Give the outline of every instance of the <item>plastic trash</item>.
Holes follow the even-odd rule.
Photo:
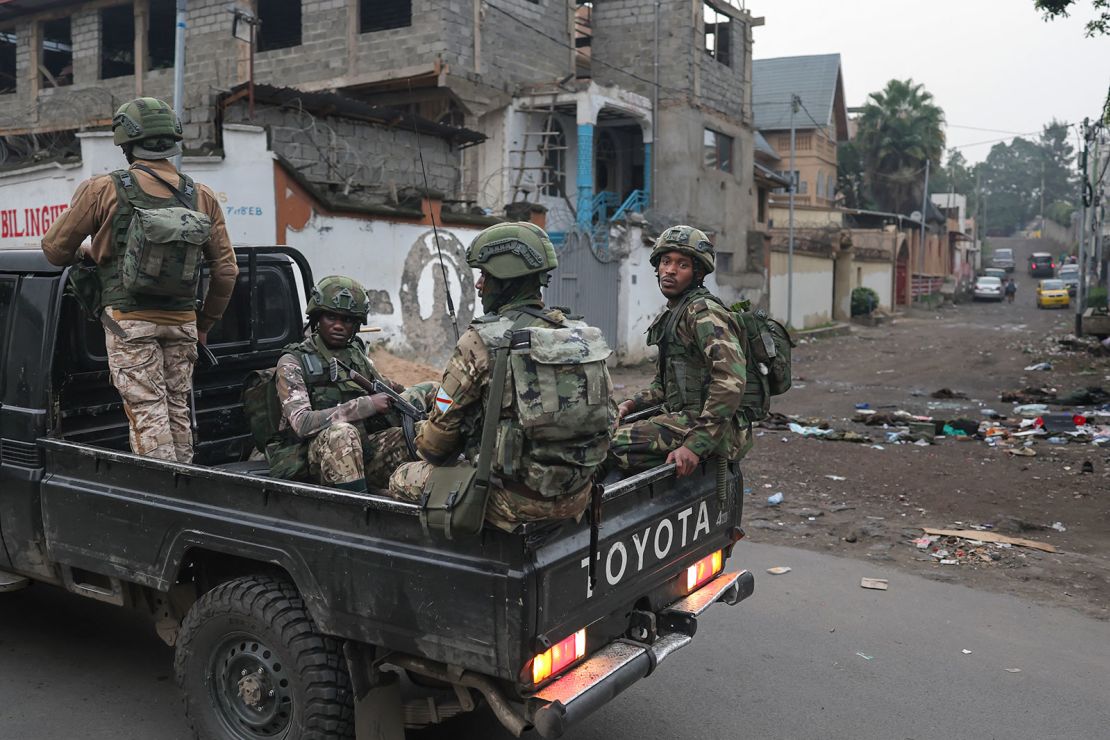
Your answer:
[[[1049,362],[1045,361],[1028,366],[1023,369],[1026,371],[1048,371],[1053,369],[1053,365]]]
[[[776,492],[767,498],[767,504],[772,506],[776,506],[780,504],[784,501],[784,494],[781,492]]]
[[[1047,439],[1047,443],[1055,445],[1062,445],[1067,444],[1067,439],[1063,437],[1055,436]]]
[[[1045,404],[1026,404],[1013,407],[1013,413],[1024,417],[1033,418],[1045,414],[1049,412],[1049,407]]]
[[[1050,525],[1050,528],[1058,532],[1066,532],[1067,528],[1061,522],[1057,521]]]
[[[869,403],[865,402],[855,403],[855,410],[867,410],[871,408]]]
[[[830,429],[822,429],[817,427],[803,426],[791,421],[788,425],[789,430],[793,433],[808,437],[813,436],[823,436],[832,434],[834,430]]]

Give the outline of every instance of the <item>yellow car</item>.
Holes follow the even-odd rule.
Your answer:
[[[1058,306],[1067,308],[1070,304],[1067,286],[1062,280],[1056,279],[1040,281],[1038,285],[1036,303],[1038,308],[1045,308]]]

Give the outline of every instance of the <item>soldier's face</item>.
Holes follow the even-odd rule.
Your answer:
[[[678,297],[688,288],[694,279],[694,267],[692,258],[680,252],[669,252],[661,256],[657,270],[659,286],[661,291],[666,298],[671,299]]]
[[[358,327],[358,318],[327,312],[320,314],[318,332],[327,347],[333,350],[341,349],[349,343]]]

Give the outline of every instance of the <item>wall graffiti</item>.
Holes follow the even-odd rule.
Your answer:
[[[446,293],[449,289],[455,304],[460,332],[464,330],[474,316],[475,292],[473,272],[466,262],[466,250],[461,241],[452,233],[441,229],[439,233],[439,252],[432,229],[425,231],[415,240],[408,253],[403,270],[400,298],[404,334],[413,351],[419,356],[434,364],[443,365],[455,344],[455,335],[447,308]],[[448,279],[444,283],[444,270]]]

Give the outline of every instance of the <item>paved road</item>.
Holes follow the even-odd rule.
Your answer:
[[[1110,684],[1110,623],[1089,620],[1070,611],[1030,605],[1015,598],[922,579],[867,564],[782,547],[742,543],[737,558],[757,573],[757,595],[737,609],[715,608],[703,620],[695,643],[567,736],[576,740],[628,738],[749,738],[891,740],[949,737],[1002,738],[1106,738],[1110,717],[1105,688]],[[170,672],[171,655],[142,620],[109,607],[38,586],[32,590],[0,596],[0,738],[19,740],[183,740],[187,738]],[[488,718],[467,718],[418,736],[423,739],[509,737]],[[889,578],[889,592],[865,591],[858,586],[861,576]],[[774,578],[763,571],[773,565],[791,565],[793,572]]]

